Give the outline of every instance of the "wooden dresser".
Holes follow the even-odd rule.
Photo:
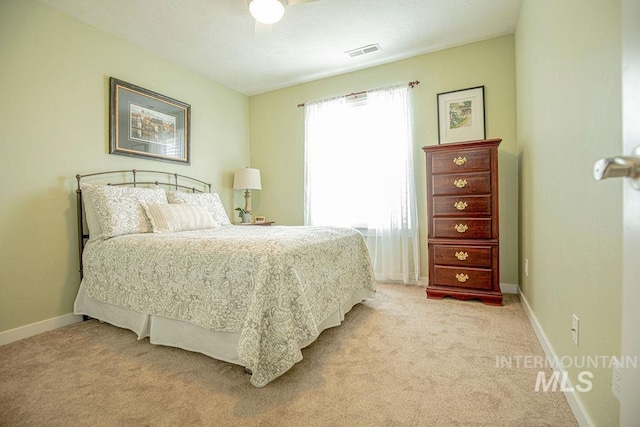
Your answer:
[[[499,258],[498,162],[498,149],[501,139],[485,140],[455,143],[423,147],[426,154],[426,168],[429,280],[426,292],[428,298],[442,299],[445,295],[461,299],[481,299],[485,304],[502,305],[502,296],[500,289]]]

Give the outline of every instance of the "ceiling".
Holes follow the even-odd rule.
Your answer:
[[[246,0],[37,0],[42,3],[184,67],[195,71],[246,95],[253,95],[309,81],[370,67],[429,52],[514,33],[522,0],[320,0],[308,3],[288,5],[282,20],[272,26],[271,30],[254,31],[255,21],[249,13]],[[376,43],[380,45],[381,51],[352,58],[345,51]]]

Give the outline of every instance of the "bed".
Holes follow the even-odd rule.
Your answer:
[[[352,306],[375,296],[375,281],[364,239],[358,231],[346,228],[278,226],[262,227],[240,227],[231,224],[217,194],[211,192],[210,184],[185,176],[154,171],[132,170],[103,172],[77,176],[78,234],[81,282],[73,311],[135,332],[140,339],[148,337],[152,343],[182,348],[245,367],[254,386],[262,387],[281,375],[302,359],[301,349],[313,342],[325,328],[339,326]],[[87,181],[104,181],[106,177],[111,180],[107,185]]]

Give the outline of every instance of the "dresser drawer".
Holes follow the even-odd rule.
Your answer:
[[[436,238],[449,238],[472,239],[492,239],[492,222],[491,218],[455,218],[451,219],[447,218],[434,218],[433,223],[433,232],[431,237]]]
[[[434,285],[459,287],[490,290],[492,287],[492,269],[468,268],[452,267],[436,265],[434,269],[435,282]]]
[[[466,172],[486,171],[490,170],[491,164],[490,149],[477,149],[475,150],[462,150],[444,153],[434,153],[432,156],[432,173],[435,174],[445,173]]]
[[[459,174],[437,175],[433,175],[432,180],[433,196],[443,195],[459,195],[482,194],[487,194],[491,193],[491,175],[489,171],[482,173]]]
[[[434,264],[442,265],[491,268],[492,264],[492,247],[489,246],[483,247],[453,246],[451,245],[434,245],[431,249],[433,252],[433,260]]]
[[[491,195],[479,196],[469,196],[441,196],[433,198],[433,215],[437,216],[446,215],[470,215],[491,215]]]

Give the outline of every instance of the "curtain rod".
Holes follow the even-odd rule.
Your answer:
[[[369,91],[360,91],[362,92],[357,92],[344,95],[342,96],[348,97],[360,95],[365,94]],[[413,88],[419,84],[420,84],[420,82],[416,80],[417,81],[412,81],[408,83],[409,88]],[[305,105],[305,103],[301,103],[296,105],[298,106],[296,107],[304,107]]]

